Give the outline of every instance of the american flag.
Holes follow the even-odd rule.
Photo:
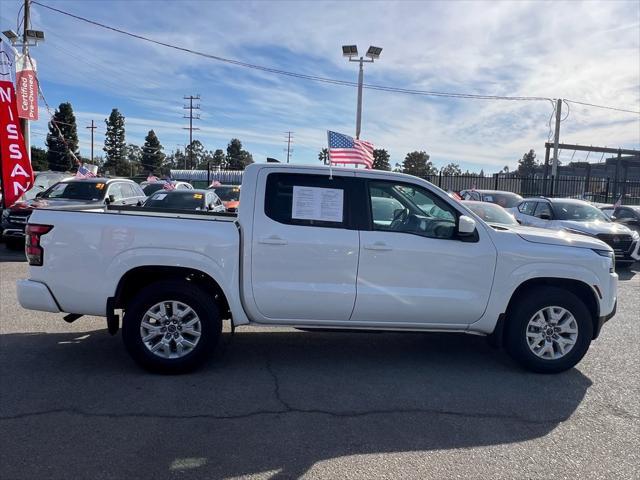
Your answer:
[[[76,174],[76,178],[90,178],[95,177],[95,174],[85,167],[81,165],[78,169]]]
[[[329,157],[331,164],[364,164],[368,169],[372,168],[373,162],[373,152],[374,148],[372,143],[350,137],[346,135],[330,131],[328,131],[328,135]]]

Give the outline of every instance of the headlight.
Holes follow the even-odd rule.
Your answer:
[[[2,218],[6,218],[8,217],[10,213],[9,209],[4,209],[2,213]]]
[[[609,271],[612,273],[614,272],[615,264],[615,255],[613,251],[611,250],[596,249],[592,249],[594,252],[601,256],[609,258],[611,262]]]
[[[639,235],[638,231],[633,231],[631,235],[631,236],[634,241],[640,239],[640,233]]]

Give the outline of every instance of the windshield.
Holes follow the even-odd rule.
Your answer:
[[[143,191],[145,195],[149,196],[154,193],[160,190],[164,189],[164,183],[157,182],[159,183],[151,183],[143,187]]]
[[[76,182],[70,182],[58,183],[45,192],[41,198],[56,199],[70,199],[90,201],[98,201],[103,199],[106,191],[106,183],[100,183],[78,181]]]
[[[223,202],[235,201],[239,201],[240,197],[240,188],[236,186],[223,186],[219,187],[214,187],[213,189],[216,194]]]
[[[518,224],[514,217],[501,207],[497,205],[489,203],[479,203],[463,202],[470,210],[481,218],[486,222],[491,224],[514,225],[518,225]]]
[[[488,202],[499,205],[504,208],[512,208],[516,206],[519,202],[523,200],[521,196],[513,193],[503,192],[493,192],[489,193],[482,193],[482,201]]]
[[[144,203],[144,207],[153,208],[186,209],[191,210],[203,209],[205,194],[191,191],[171,191],[169,192],[158,192],[149,197]]]
[[[553,202],[553,209],[557,219],[561,220],[582,221],[598,221],[609,222],[610,220],[602,211],[595,207],[586,203],[560,202]]]

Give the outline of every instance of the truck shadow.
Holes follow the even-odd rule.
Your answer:
[[[287,329],[265,333],[249,329],[226,335],[216,356],[202,370],[183,376],[148,375],[133,364],[118,341],[101,330],[82,333],[48,334],[10,334],[0,336],[0,389],[3,393],[0,411],[3,451],[0,466],[8,478],[33,478],[45,470],[50,478],[90,478],[107,469],[109,478],[183,478],[226,478],[260,473],[267,478],[298,478],[320,461],[353,455],[440,450],[521,442],[546,435],[575,412],[592,382],[575,368],[560,375],[534,375],[518,369],[502,352],[490,348],[482,338],[459,335],[305,333]],[[26,450],[39,452],[37,459],[30,463],[21,461]]]

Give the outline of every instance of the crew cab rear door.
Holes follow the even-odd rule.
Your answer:
[[[251,287],[255,310],[251,308],[255,321],[278,323],[290,321],[324,321],[329,322],[348,321],[353,310],[356,294],[356,281],[359,251],[359,234],[352,209],[357,181],[351,171],[333,175],[285,172],[265,169],[258,176],[252,238],[245,241],[251,241]]]

